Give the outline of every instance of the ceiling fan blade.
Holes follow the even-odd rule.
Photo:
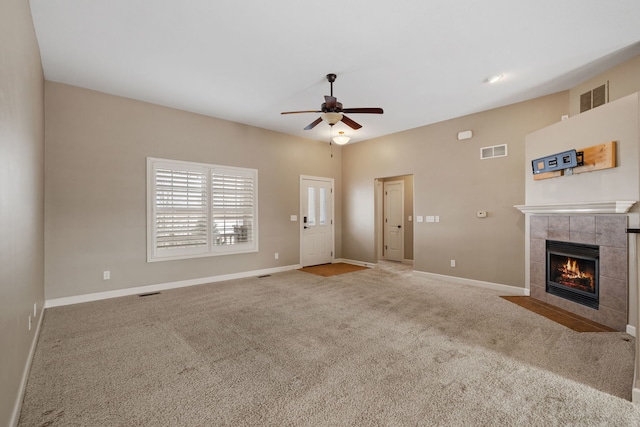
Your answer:
[[[337,102],[337,98],[336,98],[332,96],[325,96],[325,101],[327,110],[328,109],[332,109],[336,107]]]
[[[357,113],[376,114],[383,114],[383,109],[381,108],[346,108],[348,109],[343,109],[342,112],[347,113]]]
[[[341,121],[347,125],[348,126],[355,130],[359,129],[363,126],[344,115],[343,116]]]
[[[310,130],[312,129],[321,122],[322,122],[322,118],[320,117],[314,121],[304,128],[304,130]]]
[[[307,113],[320,113],[323,111],[317,110],[306,110],[302,111],[297,111],[285,112],[281,112],[281,114],[290,114]]]

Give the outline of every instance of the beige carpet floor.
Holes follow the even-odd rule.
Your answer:
[[[501,298],[495,291],[414,277],[403,268],[375,268],[326,278],[297,271],[179,289],[145,297],[132,296],[46,310],[41,333],[29,378],[20,421],[20,426],[406,426],[639,426],[640,408],[629,401],[633,375],[634,339],[625,333],[578,333]]]

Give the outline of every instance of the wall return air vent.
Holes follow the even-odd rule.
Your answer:
[[[609,81],[602,85],[580,95],[580,113],[581,113],[605,104],[605,103],[609,102]]]
[[[500,157],[505,157],[508,155],[507,150],[507,144],[501,144],[503,145],[498,145],[480,148],[481,154],[480,158],[484,160],[485,159],[495,158]]]

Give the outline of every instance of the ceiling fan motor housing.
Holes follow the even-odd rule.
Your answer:
[[[335,107],[331,108],[328,108],[325,101],[325,103],[322,103],[321,107],[321,111],[324,112],[341,112],[342,110],[342,103],[338,102],[337,101]]]

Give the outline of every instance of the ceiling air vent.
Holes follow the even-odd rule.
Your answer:
[[[507,157],[507,147],[506,143],[505,144],[486,147],[481,148],[481,159],[487,159],[501,157]]]
[[[609,94],[609,81],[602,85],[580,95],[580,113],[584,112],[597,107],[603,105],[608,102]]]

